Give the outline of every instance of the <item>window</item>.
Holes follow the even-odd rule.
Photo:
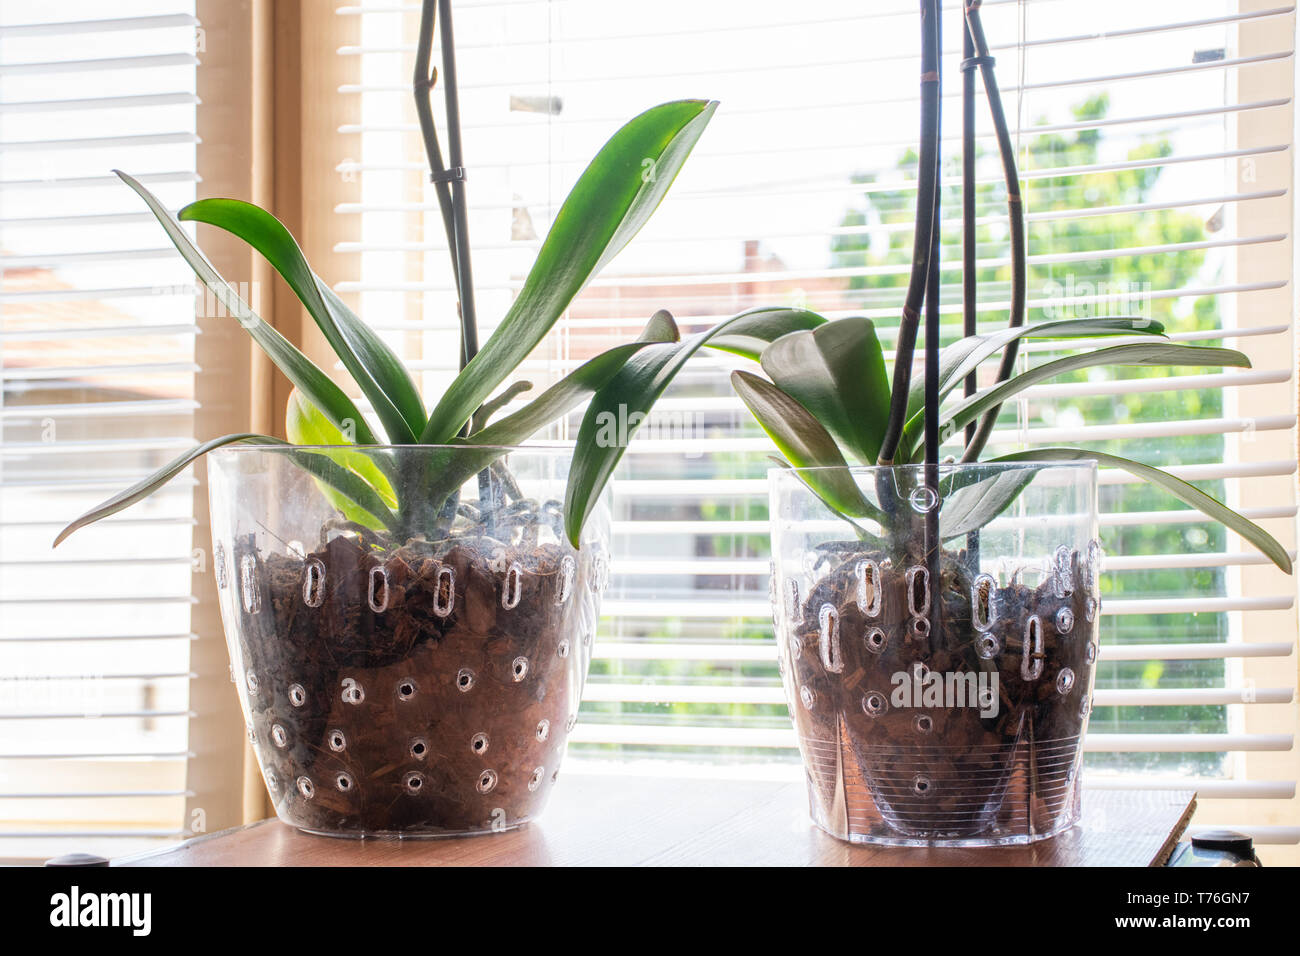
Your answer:
[[[0,860],[40,859],[75,850],[117,855],[180,835],[185,791],[192,590],[192,479],[177,482],[142,505],[76,535],[54,552],[49,544],[66,521],[175,456],[193,438],[195,326],[191,275],[111,168],[131,169],[176,208],[194,197],[196,179],[195,4],[166,0],[124,0],[111,6],[79,0],[56,4],[11,0],[0,13],[0,461]]]
[[[504,313],[568,187],[607,135],[634,112],[672,97],[714,97],[724,104],[654,221],[582,296],[525,372],[543,379],[636,332],[656,308],[669,308],[684,327],[699,327],[757,304],[804,304],[831,317],[866,313],[891,343],[909,260],[916,124],[916,4],[829,1],[798,8],[663,1],[649,18],[595,0],[468,0],[455,6],[479,313],[488,324]],[[1245,510],[1289,544],[1296,512],[1291,278],[1292,6],[1248,0],[1080,4],[1051,0],[985,0],[985,20],[1016,133],[1030,216],[1030,319],[1137,312],[1166,323],[1175,340],[1235,346],[1253,356],[1253,370],[1099,371],[1042,385],[1005,410],[994,444],[1009,451],[1023,441],[1075,441],[1164,465]],[[631,447],[614,488],[617,563],[572,756],[660,774],[685,759],[704,759],[738,773],[797,775],[793,738],[776,670],[767,600],[766,441],[725,384],[729,359],[708,354],[690,364]],[[1201,823],[1232,823],[1278,845],[1300,841],[1295,815],[1293,583],[1221,528],[1123,473],[1102,471],[1104,578],[1103,662],[1088,747],[1092,786],[1198,788]],[[353,40],[339,50],[354,78],[342,86],[347,144],[337,167],[350,191],[336,209],[344,274],[330,276],[422,369],[428,394],[454,374],[455,306],[445,247],[410,105],[409,81],[419,5],[375,2],[340,7]],[[1009,273],[1005,207],[995,147],[981,101],[979,244],[983,328],[1004,322]],[[945,198],[943,303],[953,336],[960,330],[960,203],[954,162]],[[959,12],[947,4],[945,151],[954,159],[959,147]],[[1047,346],[1033,345],[1021,361],[1048,358]]]

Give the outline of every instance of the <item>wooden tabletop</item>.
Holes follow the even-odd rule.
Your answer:
[[[115,865],[154,866],[368,866],[783,865],[871,866],[993,865],[1150,866],[1164,863],[1187,824],[1196,803],[1192,791],[1089,791],[1084,794],[1084,822],[1078,827],[1053,839],[1022,847],[920,849],[848,845],[823,833],[809,823],[804,784],[712,779],[673,779],[572,773],[562,778],[542,819],[515,831],[478,837],[433,840],[335,839],[304,834],[274,819],[189,840],[175,847],[115,861]]]

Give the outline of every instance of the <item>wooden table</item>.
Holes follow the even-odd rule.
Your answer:
[[[115,861],[118,866],[348,866],[823,865],[827,866],[1108,865],[1152,866],[1163,864],[1184,830],[1196,804],[1193,791],[1093,791],[1085,793],[1083,824],[1061,836],[1025,847],[941,849],[852,846],[824,834],[809,823],[803,783],[573,774],[563,777],[542,819],[516,831],[479,837],[429,840],[343,840],[307,835],[273,819],[189,840],[175,847]]]

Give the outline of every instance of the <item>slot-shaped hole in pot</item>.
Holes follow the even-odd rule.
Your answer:
[[[565,555],[560,561],[559,582],[555,603],[561,605],[567,602],[572,592],[572,588],[576,572],[576,563],[572,555]]]
[[[925,617],[930,611],[930,579],[929,570],[923,566],[918,565],[908,569],[905,576],[907,595],[908,613],[915,618]]]
[[[305,564],[302,590],[303,600],[305,605],[312,608],[320,607],[324,602],[325,594],[326,567],[319,558],[312,558]]]
[[[993,597],[996,585],[995,579],[986,573],[977,576],[972,586],[971,598],[972,620],[972,626],[979,631],[987,631],[992,627],[995,615]]]
[[[1032,615],[1026,622],[1022,646],[1021,677],[1027,681],[1037,680],[1041,676],[1044,666],[1043,643],[1043,630],[1040,618],[1036,615]]]
[[[368,603],[371,610],[375,613],[384,613],[388,607],[390,591],[388,571],[384,565],[378,565],[370,569],[368,583]]]
[[[262,605],[261,589],[257,576],[257,564],[255,556],[251,554],[244,554],[240,560],[240,589],[242,605],[246,613],[255,614],[260,612]]]
[[[857,562],[855,567],[856,589],[856,602],[860,611],[866,616],[873,618],[880,615],[882,608],[883,597],[880,567],[876,560],[864,559]]]
[[[832,673],[841,673],[844,666],[840,644],[840,621],[838,611],[830,604],[823,604],[819,611],[819,651],[822,664],[826,671]]]
[[[523,578],[523,568],[515,561],[508,568],[505,576],[501,601],[503,609],[510,610],[519,605],[522,596]]]
[[[454,568],[443,566],[438,571],[435,577],[432,610],[435,615],[441,618],[445,618],[449,616],[454,608],[455,598],[455,577]]]

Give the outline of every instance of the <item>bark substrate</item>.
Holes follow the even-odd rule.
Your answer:
[[[860,781],[887,827],[914,838],[963,838],[1010,826],[1038,834],[1056,829],[1077,793],[1076,757],[1085,725],[1095,657],[1096,605],[1078,552],[1072,554],[1064,576],[1051,575],[1035,588],[1014,581],[989,595],[997,611],[989,629],[978,631],[972,624],[972,577],[962,555],[944,552],[940,561],[938,632],[934,637],[919,635],[908,611],[906,567],[890,567],[884,554],[859,553],[839,562],[797,606],[790,649],[791,711],[806,750],[808,741],[834,743],[838,757],[817,756],[831,769],[809,776],[826,815],[838,814],[837,830],[862,826],[853,804],[861,789],[849,785],[846,808],[841,797],[844,778]],[[911,674],[918,663],[936,674],[997,673],[999,702],[996,715],[982,718],[980,706],[895,705],[896,674]],[[869,617],[858,604],[858,563],[866,559],[879,561],[882,598],[879,614]],[[828,671],[819,651],[826,605],[838,616],[841,667]],[[1038,617],[1043,649],[1029,659],[1042,661],[1041,672],[1027,681],[1021,672],[1029,617]],[[999,647],[991,658],[980,657],[976,647],[991,636]],[[1072,620],[1063,628],[1062,608]]]
[[[595,625],[594,597],[575,551],[559,544],[506,544],[487,538],[459,537],[437,549],[418,539],[391,550],[377,550],[353,536],[338,536],[307,556],[259,553],[250,541],[235,549],[237,569],[254,560],[255,599],[235,602],[239,610],[239,641],[252,739],[280,816],[300,828],[326,833],[432,835],[509,829],[539,812],[555,780],[571,721],[576,715]],[[322,586],[307,581],[308,566],[325,570]],[[449,597],[447,568],[454,572],[452,607],[443,617]]]

